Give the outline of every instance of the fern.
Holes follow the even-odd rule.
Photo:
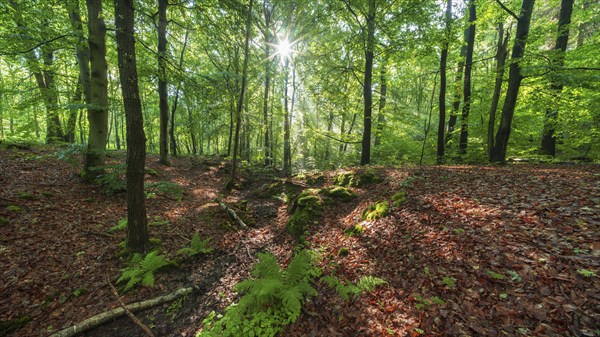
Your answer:
[[[181,254],[185,255],[189,257],[194,256],[198,254],[207,254],[212,252],[214,250],[208,246],[208,242],[210,241],[210,237],[204,240],[201,240],[199,234],[195,233],[193,236],[189,247],[185,247],[178,250],[176,254]]]
[[[344,283],[334,276],[328,275],[320,279],[326,283],[328,287],[335,289],[339,296],[344,300],[354,299],[364,292],[369,292],[378,286],[386,283],[387,282],[377,277],[369,276],[362,276],[356,284],[354,284],[347,279]]]
[[[118,284],[127,281],[123,291],[127,291],[139,284],[148,287],[153,287],[155,282],[154,274],[160,269],[173,263],[160,254],[159,256],[157,251],[152,251],[142,258],[142,254],[134,254],[130,263],[130,266],[122,270],[122,274],[117,281]]]
[[[212,314],[204,322],[204,330],[196,336],[272,336],[283,331],[283,327],[296,321],[301,312],[302,305],[306,299],[317,294],[311,284],[320,273],[320,269],[315,265],[315,256],[306,250],[297,254],[285,269],[280,268],[276,258],[272,254],[266,253],[259,254],[259,262],[253,266],[252,273],[254,278],[245,280],[235,285],[234,290],[243,295],[238,303],[230,306],[224,315],[215,321],[216,316]]]
[[[145,190],[147,198],[152,198],[158,195],[163,195],[168,196],[174,198],[178,201],[181,201],[183,197],[183,188],[176,183],[168,181],[159,181],[155,182],[149,182],[145,184]]]
[[[114,226],[109,229],[108,232],[110,233],[118,231],[124,230],[127,228],[128,222],[127,218],[123,218],[118,221],[117,225]]]

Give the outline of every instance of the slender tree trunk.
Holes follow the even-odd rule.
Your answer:
[[[466,41],[467,39],[468,29],[465,29],[464,35],[465,43],[461,47],[460,58],[458,63],[457,70],[455,78],[454,94],[452,111],[449,116],[446,135],[445,140],[445,147],[450,148],[452,139],[454,135],[454,131],[458,117],[462,96],[461,90],[462,88],[461,84],[462,84],[465,61],[467,50],[467,46]]]
[[[177,156],[177,142],[175,136],[175,117],[178,104],[179,97],[182,83],[181,79],[177,86],[172,107],[171,108],[171,119],[170,117],[171,123],[169,132],[170,140],[170,147],[173,158]],[[186,29],[183,46],[181,52],[179,62],[179,68],[182,69],[183,65],[185,51],[188,43],[189,29]]]
[[[505,71],[505,63],[507,55],[507,49],[509,38],[508,32],[504,35],[503,23],[501,21],[498,25],[498,38],[496,58],[496,73],[495,84],[491,104],[488,124],[487,141],[488,158],[491,162],[491,155],[494,144],[494,137],[496,114],[500,98],[503,79]]]
[[[376,8],[376,0],[368,0],[368,12],[366,16],[365,57],[365,65],[363,86],[364,108],[364,130],[363,130],[361,158],[360,165],[367,165],[370,163],[371,155],[371,139],[372,117],[372,85],[373,67],[375,43],[375,30]]]
[[[240,94],[236,109],[236,123],[233,149],[233,153],[231,175],[227,188],[232,188],[235,183],[237,166],[240,130],[242,118],[241,117],[243,106],[246,87],[249,58],[249,48],[251,32],[252,14],[253,0],[249,1],[246,25],[246,32],[244,50],[244,61],[242,71]]]
[[[265,80],[264,87],[263,110],[263,123],[264,145],[265,156],[264,161],[264,166],[271,166],[273,162],[272,157],[269,133],[269,116],[268,112],[271,76],[271,70],[272,64],[270,52],[270,43],[272,43],[271,25],[271,17],[273,10],[273,5],[267,0],[263,0],[263,10],[265,25],[263,33],[265,42]]]
[[[78,79],[72,101],[74,103],[69,108],[69,112],[68,119],[65,132],[65,141],[71,143],[75,143],[75,132],[77,124],[77,118],[80,108],[82,101],[83,87],[81,83],[80,79]]]
[[[144,186],[145,160],[146,155],[142,111],[139,93],[134,34],[134,0],[114,0],[117,49],[121,87],[126,116],[127,140],[127,170],[126,174],[127,190],[127,209],[128,227],[126,245],[131,252],[143,253],[147,251],[149,240],[145,203]]]
[[[439,117],[437,137],[437,164],[441,164],[444,162],[445,150],[445,141],[444,137],[446,113],[446,73],[448,49],[451,30],[452,8],[452,0],[447,0],[446,15],[445,13],[446,26],[445,31],[446,31],[440,58],[440,88],[438,104],[439,106]]]
[[[188,120],[190,137],[192,145],[192,152],[194,156],[197,155],[197,144],[193,118],[192,114],[192,110],[190,106],[186,104],[188,115]],[[201,147],[202,149],[202,145],[200,145]]]
[[[290,132],[290,122],[289,101],[289,97],[288,93],[289,89],[289,59],[286,59],[284,66],[284,132],[283,165],[283,171],[285,176],[287,177],[291,176],[291,161],[290,159],[291,155]]]
[[[107,70],[105,38],[106,34],[106,27],[103,19],[102,6],[102,0],[87,0],[90,62],[90,106],[88,106],[88,121],[89,125],[88,146],[86,153],[84,171],[86,179],[94,180],[101,170],[92,170],[104,165],[105,161],[105,153],[107,141],[108,125],[108,89]]]
[[[475,22],[476,20],[476,6],[474,0],[469,0],[469,26],[467,29],[468,33],[467,44],[467,50],[465,64],[464,86],[463,93],[463,98],[464,100],[462,114],[461,129],[459,145],[459,151],[462,155],[466,153],[467,149],[469,126],[469,118],[471,103],[471,80],[473,57],[474,45],[476,26]]]
[[[541,143],[541,153],[548,155],[555,156],[556,152],[556,143],[555,132],[558,116],[558,101],[563,89],[563,84],[555,77],[551,77],[551,83],[552,99],[551,106],[547,107],[544,125],[544,130]],[[555,54],[551,62],[551,66],[558,68],[564,67],[565,62],[565,54],[568,43],[569,35],[569,26],[571,22],[571,16],[573,8],[573,4],[574,0],[562,0],[558,25],[558,32],[554,50]]]
[[[167,22],[166,15],[168,3],[168,0],[158,0],[158,74],[159,72],[158,81],[159,109],[160,111],[159,159],[160,163],[164,165],[169,165],[168,154],[169,150],[168,145],[168,135],[169,113],[166,68],[167,41],[166,34]]]
[[[523,0],[516,31],[515,42],[513,46],[509,71],[508,87],[502,111],[500,125],[496,134],[494,147],[491,154],[491,162],[505,162],[509,138],[512,126],[512,121],[517,101],[519,88],[523,77],[521,71],[520,61],[524,54],[535,0]]]
[[[380,90],[380,97],[378,109],[377,128],[374,143],[375,146],[381,146],[381,139],[385,122],[385,117],[384,110],[386,102],[387,89],[386,62],[384,62],[381,67],[380,82],[381,89]]]

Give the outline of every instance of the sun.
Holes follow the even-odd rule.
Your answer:
[[[293,47],[292,49],[293,44],[289,41],[287,37],[282,39],[281,39],[277,45],[276,46],[277,53],[282,60],[288,59],[292,57],[291,56],[293,52]]]

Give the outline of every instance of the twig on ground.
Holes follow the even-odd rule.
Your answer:
[[[125,312],[129,318],[145,332],[147,336],[151,337],[155,337],[155,336],[149,328],[142,322],[130,311],[122,300],[117,291],[110,280],[107,278],[107,282],[111,289],[113,294],[116,298],[121,306],[125,311]]]

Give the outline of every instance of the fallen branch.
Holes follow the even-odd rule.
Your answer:
[[[248,227],[239,217],[234,210],[228,207],[227,205],[220,201],[218,201],[219,206],[227,213],[230,218],[239,224],[242,228],[247,229]]]
[[[109,285],[111,289],[113,294],[117,299],[119,303],[131,320],[137,325],[145,332],[147,336],[151,337],[155,337],[155,336],[149,328],[143,323],[130,311],[122,300],[117,291],[113,285],[110,281],[111,280],[106,280]]]
[[[126,311],[122,306],[114,309],[98,314],[66,329],[60,331],[50,336],[51,337],[71,337],[89,330],[101,325],[109,321],[120,317],[126,314]],[[146,309],[168,302],[172,301],[182,296],[184,296],[192,292],[194,288],[182,288],[172,293],[147,300],[126,305],[125,308],[131,312],[134,312]]]

